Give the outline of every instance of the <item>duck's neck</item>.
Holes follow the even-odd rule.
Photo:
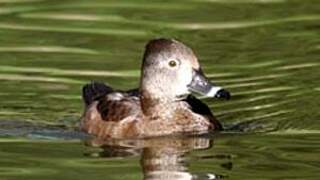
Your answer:
[[[141,96],[140,97],[141,107],[144,114],[144,115],[151,116],[155,116],[160,115],[163,111],[167,111],[165,112],[170,113],[170,111],[173,111],[173,108],[171,107],[175,106],[176,102],[175,100],[164,96],[159,96],[159,94],[155,95],[149,92],[142,89],[140,91]]]

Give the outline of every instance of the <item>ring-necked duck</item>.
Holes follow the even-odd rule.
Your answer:
[[[94,82],[88,84],[83,87],[83,97],[85,104],[85,111],[81,120],[81,130],[101,138],[133,138],[168,135],[178,133],[204,133],[222,129],[221,124],[215,118],[208,107],[198,99],[190,94],[194,92],[209,97],[213,97],[229,99],[231,94],[220,87],[213,85],[205,76],[202,71],[197,58],[191,49],[182,43],[172,39],[154,39],[147,44],[143,58],[141,77],[140,84],[140,88],[127,91],[122,91],[116,90],[102,83]]]

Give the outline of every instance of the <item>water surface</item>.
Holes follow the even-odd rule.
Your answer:
[[[144,175],[146,179],[163,175],[163,179],[168,179],[170,174],[152,173],[144,168],[145,160],[160,162],[158,169],[168,161],[168,168],[188,177],[206,179],[214,176],[227,179],[319,179],[319,116],[320,98],[319,67],[320,35],[319,31],[320,5],[316,0],[212,0],[138,1],[70,0],[0,0],[0,157],[0,179],[122,179],[142,179]],[[144,142],[142,140],[121,144],[114,142],[103,148],[85,146],[83,140],[87,136],[74,131],[83,108],[80,94],[82,85],[94,79],[107,82],[116,88],[129,89],[137,86],[139,79],[139,69],[144,46],[147,41],[156,37],[171,37],[179,39],[192,47],[199,58],[205,72],[212,81],[230,90],[233,95],[232,101],[204,100],[228,130],[226,133],[194,138],[157,139]]]

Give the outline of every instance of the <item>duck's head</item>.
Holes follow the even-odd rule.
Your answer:
[[[196,93],[208,97],[213,97],[229,99],[230,97],[230,93],[222,88],[213,84],[207,79],[202,71],[197,58],[191,49],[182,43],[172,39],[156,39],[150,41],[146,46],[146,47],[143,59],[141,81],[141,87],[142,93],[147,93],[150,98],[154,98],[166,100],[179,100],[191,93]]]

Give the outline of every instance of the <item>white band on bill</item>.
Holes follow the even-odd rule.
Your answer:
[[[208,97],[215,97],[215,95],[216,95],[218,91],[222,89],[222,87],[217,87],[219,86],[215,87],[212,87],[208,93],[205,95]]]

